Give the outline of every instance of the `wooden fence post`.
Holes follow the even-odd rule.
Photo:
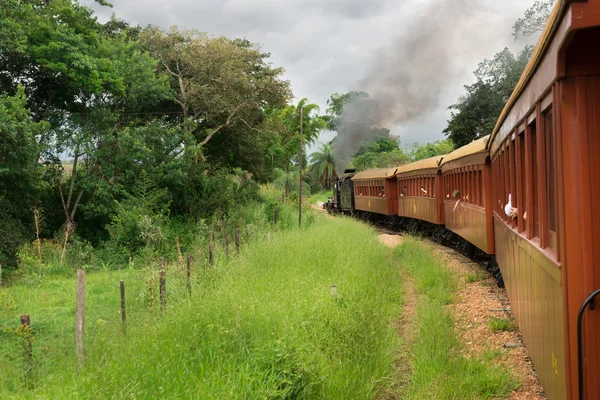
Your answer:
[[[214,246],[212,242],[209,245],[209,264],[210,266],[214,265]]]
[[[235,233],[235,237],[236,253],[239,254],[240,250],[240,230],[241,229],[237,228]]]
[[[85,309],[86,287],[86,275],[84,270],[77,269],[77,273],[76,308],[76,350],[78,365],[78,372],[83,369],[85,362],[84,333],[85,319]]]
[[[20,319],[21,325],[21,330],[23,338],[23,344],[25,372],[26,387],[31,389],[33,386],[33,363],[32,340],[32,333],[30,323],[30,315],[21,315]]]
[[[159,292],[160,297],[161,309],[165,309],[166,307],[166,278],[165,261],[164,257],[161,257],[160,261],[159,284]]]
[[[125,289],[125,285],[123,280],[121,280],[120,283],[120,289],[121,303],[121,307],[122,325],[123,331],[126,335],[126,308]]]
[[[187,288],[189,293],[191,294],[191,257],[189,253],[187,255]]]

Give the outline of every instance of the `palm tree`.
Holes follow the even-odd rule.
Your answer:
[[[275,168],[275,176],[274,185],[279,189],[283,190],[283,199],[285,200],[288,196],[290,192],[298,192],[299,186],[299,171],[295,170],[286,170]],[[310,185],[303,181],[302,183],[303,187],[302,191],[306,194],[310,194]]]
[[[321,180],[322,185],[327,189],[330,189],[333,178],[336,174],[335,160],[333,154],[332,144],[325,144],[321,143],[320,151],[312,153],[311,160],[310,170],[313,175]]]

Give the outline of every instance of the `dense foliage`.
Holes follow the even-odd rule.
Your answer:
[[[239,205],[259,199],[257,180],[263,183],[275,180],[277,168],[287,171],[298,167],[300,109],[304,111],[305,143],[310,146],[326,123],[318,115],[318,108],[305,99],[292,106],[290,83],[282,78],[283,68],[273,66],[258,46],[246,40],[212,36],[174,28],[166,33],[155,27],[132,26],[114,16],[107,23],[99,23],[91,9],[71,0],[8,0],[0,3],[0,194],[0,264],[8,268],[17,266],[17,250],[27,242],[51,240],[68,256],[71,245],[110,248],[120,264],[145,249],[156,250],[166,236],[185,236],[185,224],[222,218]]]

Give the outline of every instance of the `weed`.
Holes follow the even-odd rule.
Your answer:
[[[467,283],[472,283],[477,282],[483,279],[483,278],[480,273],[476,273],[472,274],[467,274],[465,278],[465,279]]]
[[[502,332],[500,331],[510,332],[514,331],[518,328],[517,327],[514,322],[511,321],[507,319],[497,318],[491,318],[489,322],[488,323],[489,328],[494,332]]]

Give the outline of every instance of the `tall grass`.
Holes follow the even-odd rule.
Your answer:
[[[187,296],[183,279],[175,266],[168,266],[168,307],[163,313],[149,298],[149,270],[128,269],[90,274],[88,280],[86,368],[77,375],[74,348],[74,279],[45,281],[36,289],[17,285],[2,290],[13,301],[1,311],[0,323],[9,326],[0,337],[0,397],[77,398],[335,399],[370,399],[392,376],[397,337],[393,324],[401,310],[401,284],[399,273],[370,229],[352,220],[322,218],[304,230],[280,230],[268,241],[259,235],[245,244],[240,256],[227,260],[221,253],[214,268],[195,268],[192,296]],[[21,387],[20,340],[10,332],[19,314],[29,312],[34,323],[35,386],[30,392]],[[121,330],[118,309],[118,279],[126,279],[129,307],[127,337]],[[332,293],[331,285],[337,285],[337,294]]]
[[[464,357],[461,345],[454,332],[454,320],[448,305],[453,303],[456,286],[455,279],[434,255],[431,249],[409,237],[395,251],[396,256],[413,280],[418,297],[417,316],[417,339],[413,349],[412,375],[406,389],[405,399],[484,399],[505,397],[520,384],[506,371],[493,365],[488,361]]]

